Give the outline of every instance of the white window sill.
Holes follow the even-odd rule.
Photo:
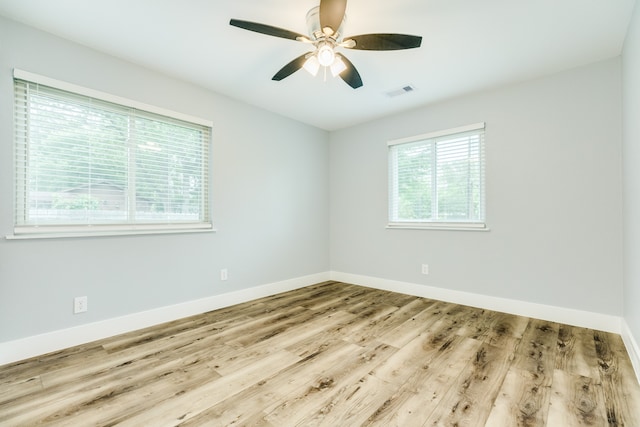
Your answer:
[[[43,229],[38,229],[38,227],[31,227],[25,230],[17,230],[12,234],[4,236],[8,240],[40,239],[100,237],[126,236],[145,235],[176,234],[193,233],[204,233],[217,232],[212,226],[208,227],[185,227],[181,228],[157,227],[124,228],[97,226],[93,227],[88,226],[84,227],[61,227],[57,229],[54,227],[47,227]]]
[[[386,228],[391,229],[412,229],[435,230],[471,231],[490,231],[490,230],[485,223],[439,223],[433,222],[429,223],[421,222],[418,223],[414,222],[396,222],[392,223],[389,223]]]

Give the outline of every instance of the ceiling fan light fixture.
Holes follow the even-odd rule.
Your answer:
[[[313,76],[316,76],[320,67],[320,64],[316,55],[311,55],[305,62],[303,66],[303,68]]]
[[[318,49],[317,54],[318,61],[320,65],[327,67],[334,63],[335,59],[335,54],[331,45],[327,43],[323,43]]]
[[[337,76],[347,68],[346,64],[344,62],[341,57],[341,56],[336,54],[334,62],[330,65],[330,67],[333,77]]]

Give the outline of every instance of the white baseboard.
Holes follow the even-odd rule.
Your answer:
[[[372,277],[332,271],[330,277],[333,280],[360,285],[368,287],[396,292],[465,305],[502,312],[582,327],[621,334],[621,318],[616,316],[565,308],[496,297],[429,286]]]
[[[7,342],[0,343],[0,365],[6,364],[51,352],[151,326],[217,309],[292,290],[330,280],[330,272],[315,274],[254,287],[160,308],[96,322]]]
[[[330,271],[263,285],[151,310],[16,340],[0,343],[0,365],[10,363],[51,352],[170,321],[241,303],[255,299],[308,286],[329,280],[334,280],[368,287],[413,295],[556,322],[621,334],[623,338],[637,373],[640,379],[640,351],[626,324],[620,317],[609,315],[495,297],[373,277]]]
[[[639,383],[640,383],[640,345],[634,338],[628,325],[624,319],[622,321],[622,328],[621,335],[630,358]]]

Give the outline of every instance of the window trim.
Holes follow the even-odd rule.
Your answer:
[[[173,226],[134,225],[125,229],[115,230],[116,226],[80,226],[86,228],[80,231],[78,227],[68,226],[48,226],[47,229],[56,228],[56,231],[47,232],[43,232],[37,229],[39,227],[21,227],[19,233],[9,234],[4,237],[8,240],[43,239],[63,238],[88,237],[138,236],[143,235],[202,233],[217,232],[217,230],[212,226],[208,228],[190,226],[190,224],[181,224],[180,229]]]
[[[203,222],[144,224],[131,223],[127,224],[88,224],[78,225],[72,224],[48,225],[20,225],[14,224],[13,233],[4,237],[9,240],[47,238],[90,237],[130,235],[167,234],[209,232],[216,232],[213,224],[211,208],[211,172],[209,168],[207,174],[209,183],[205,195],[209,207],[208,220]],[[170,110],[126,98],[33,73],[15,68],[13,72],[13,79],[26,81],[83,96],[158,115],[198,125],[209,128],[209,135],[207,157],[211,152],[211,140],[213,121]],[[14,216],[16,213],[16,204],[19,198],[17,193],[14,198]],[[206,161],[210,168],[211,163],[209,157]],[[18,190],[14,181],[14,191]]]
[[[436,230],[473,231],[489,231],[490,229],[486,223],[486,205],[485,208],[485,218],[481,221],[422,221],[391,221],[391,210],[392,202],[391,198],[390,177],[391,172],[390,157],[388,157],[389,164],[388,177],[388,218],[387,229],[413,229]],[[388,149],[396,145],[404,144],[451,135],[479,130],[486,130],[486,122],[479,122],[473,124],[442,130],[422,134],[408,137],[391,140],[387,142]],[[486,177],[484,183],[484,190],[486,198]],[[483,174],[486,172],[485,167],[487,167],[483,161]]]
[[[387,229],[410,229],[433,230],[471,231],[490,231],[490,228],[486,224],[486,222],[479,223],[473,222],[459,222],[455,223],[449,222],[390,222],[386,226]]]
[[[126,98],[59,80],[22,70],[18,69],[13,69],[13,78],[27,81],[84,96],[95,98],[100,100],[157,114],[184,121],[190,122],[211,128],[213,127],[213,121],[170,110]]]

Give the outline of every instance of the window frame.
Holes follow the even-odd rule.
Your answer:
[[[19,137],[18,132],[17,111],[14,112],[14,208],[14,227],[12,235],[6,235],[7,239],[43,238],[155,234],[163,234],[205,232],[215,231],[212,219],[211,198],[211,159],[212,121],[165,109],[118,96],[14,68],[13,73],[14,87],[17,80],[38,85],[45,86],[68,93],[70,97],[77,96],[85,97],[112,104],[125,108],[138,111],[142,116],[148,115],[167,119],[166,124],[174,120],[203,128],[206,132],[202,140],[202,150],[200,160],[202,164],[202,179],[200,219],[192,221],[155,221],[133,220],[128,215],[125,222],[112,223],[95,221],[82,224],[67,223],[55,224],[40,224],[26,220],[28,197],[26,178],[19,178],[19,173],[26,177],[26,157],[30,142],[28,137]],[[14,109],[19,108],[14,103]]]
[[[486,127],[485,121],[464,126],[431,132],[404,138],[387,141],[388,151],[388,220],[387,229],[427,229],[440,230],[489,231],[486,221],[486,164],[484,135]],[[475,220],[458,220],[448,221],[433,219],[411,220],[398,220],[394,215],[394,211],[397,207],[397,193],[395,183],[396,179],[394,175],[396,168],[394,164],[393,151],[395,147],[406,144],[422,143],[436,145],[438,139],[474,132],[475,130],[482,134],[479,142],[480,172],[480,201],[481,205],[480,209],[482,218]],[[432,178],[436,176],[437,172],[435,165],[437,161],[434,154],[432,162],[431,171]],[[437,198],[437,191],[434,183],[435,179],[432,179],[432,197]]]

